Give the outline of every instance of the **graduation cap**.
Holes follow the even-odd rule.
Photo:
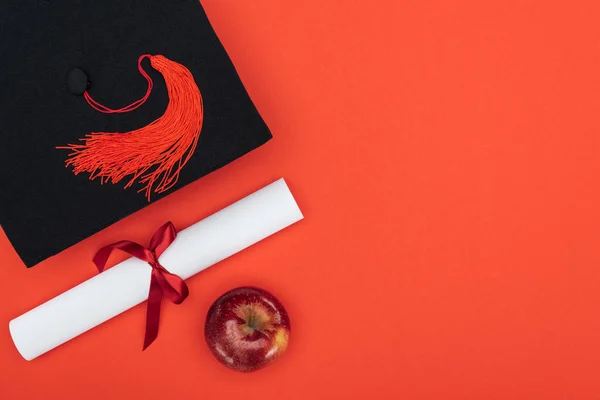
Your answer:
[[[0,224],[24,263],[30,267],[97,232],[126,216],[238,158],[268,141],[271,135],[244,88],[230,60],[212,28],[198,0],[2,0],[0,7]]]

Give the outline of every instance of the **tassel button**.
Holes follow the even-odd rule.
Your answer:
[[[79,95],[83,95],[87,88],[89,83],[87,74],[83,70],[76,68],[70,71],[67,76],[67,85],[69,90],[72,94]]]

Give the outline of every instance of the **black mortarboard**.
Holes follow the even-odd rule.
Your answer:
[[[234,68],[211,26],[198,0],[1,0],[0,10],[0,224],[25,264],[31,266],[82,240],[133,212],[185,185],[227,164],[268,141],[271,134],[249,98]]]

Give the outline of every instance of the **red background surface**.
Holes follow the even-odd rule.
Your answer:
[[[254,101],[275,134],[273,142],[30,270],[23,266],[3,235],[0,240],[0,399],[600,399],[599,235],[600,5],[597,1],[355,1],[203,0],[208,14]],[[145,306],[139,306],[30,363],[20,358],[9,337],[7,321],[95,274],[90,258],[101,245],[123,238],[143,241],[168,218],[183,228],[282,176],[286,178],[307,219],[189,280],[191,296],[182,306],[164,303],[159,338],[146,352],[141,352]],[[208,307],[222,292],[248,283],[271,290],[287,306],[294,327],[288,353],[272,367],[249,375],[229,371],[214,360],[203,340],[203,322]]]

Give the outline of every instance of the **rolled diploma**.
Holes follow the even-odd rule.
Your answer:
[[[141,260],[130,258],[88,280],[11,321],[9,327],[12,338],[20,354],[27,360],[31,360],[148,299],[151,271],[151,267]],[[185,279],[246,248],[304,218],[285,182],[282,178],[178,233],[176,240],[170,245],[160,258],[160,262],[169,271]]]

